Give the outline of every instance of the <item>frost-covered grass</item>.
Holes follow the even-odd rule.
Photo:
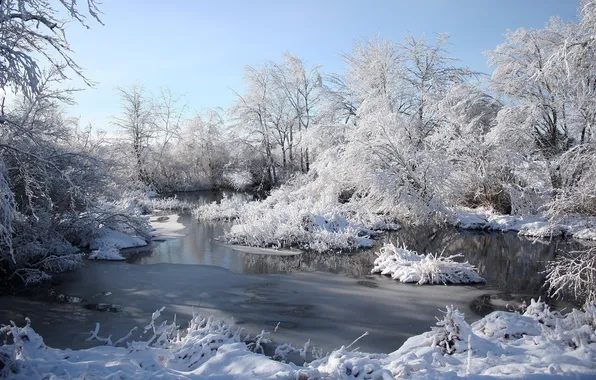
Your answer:
[[[158,322],[162,309],[155,312],[149,324],[142,329],[145,340],[131,340],[136,328],[119,340],[101,336],[99,324],[90,334],[89,340],[95,340],[104,345],[82,350],[61,350],[48,347],[30,325],[30,320],[23,328],[13,324],[0,329],[9,339],[0,349],[0,376],[19,379],[64,378],[178,378],[198,379],[207,378],[232,379],[373,379],[380,380],[400,378],[422,379],[485,378],[558,378],[562,376],[573,378],[593,378],[596,374],[596,304],[587,304],[583,311],[575,310],[565,315],[550,311],[547,305],[533,300],[523,314],[508,312],[494,312],[471,325],[466,322],[463,313],[448,305],[443,316],[430,331],[410,338],[397,350],[389,354],[373,354],[360,352],[352,347],[357,341],[335,350],[325,356],[314,354],[315,360],[298,365],[286,361],[288,354],[295,352],[305,359],[310,351],[318,351],[308,343],[299,348],[286,344],[278,345],[273,358],[264,355],[263,345],[271,343],[270,334],[264,331],[254,337],[246,336],[240,328],[216,319],[195,314],[186,329],[181,329],[174,323]]]
[[[193,215],[200,220],[209,222],[216,221],[232,221],[238,218],[241,212],[245,207],[246,201],[240,197],[233,197],[225,197],[219,202],[213,202],[202,205],[193,210]]]
[[[296,203],[288,204],[276,204],[269,208],[263,209],[261,204],[256,203],[249,206],[238,221],[224,237],[229,243],[263,247],[297,247],[318,252],[322,252],[334,250],[348,250],[372,246],[373,242],[369,237],[376,233],[360,226],[349,222],[340,209],[309,209]]]
[[[262,247],[277,247],[282,248],[295,247],[317,252],[354,250],[363,247],[371,247],[373,243],[371,239],[380,230],[399,229],[398,225],[393,218],[370,208],[359,206],[349,202],[343,203],[339,201],[339,190],[331,184],[324,186],[320,182],[302,184],[298,179],[296,183],[277,189],[267,198],[261,201],[246,202],[238,198],[225,198],[219,203],[213,203],[201,206],[193,212],[196,217],[205,221],[233,221],[233,225],[223,238],[228,243]]]
[[[146,193],[139,191],[126,191],[121,194],[119,199],[115,203],[121,207],[138,214],[149,214],[155,211],[166,211],[189,212],[193,209],[193,205],[189,202],[179,199],[175,196],[173,197],[161,198],[147,195]]]
[[[386,243],[377,254],[372,271],[372,273],[379,273],[383,275],[389,275],[394,279],[404,283],[431,284],[462,284],[486,282],[477,272],[475,267],[467,262],[457,262],[452,259],[460,257],[462,255],[454,255],[445,257],[437,254],[419,254],[404,247],[400,248],[392,243]]]
[[[592,217],[574,217],[570,216],[558,219],[549,219],[543,216],[516,216],[495,214],[491,210],[483,209],[473,209],[461,208],[454,212],[455,216],[452,223],[462,229],[500,231],[517,231],[519,235],[543,238],[548,238],[558,236],[566,236],[578,239],[592,240],[596,240],[596,218]]]

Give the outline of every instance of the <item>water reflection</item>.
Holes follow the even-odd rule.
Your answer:
[[[488,285],[506,292],[522,293],[532,295],[544,295],[543,284],[546,261],[553,260],[559,253],[581,248],[579,242],[559,239],[548,241],[537,241],[519,237],[514,233],[493,233],[462,231],[454,229],[436,229],[426,228],[407,229],[385,235],[380,239],[380,243],[384,241],[398,242],[420,253],[442,253],[446,255],[462,253],[465,259],[477,267],[481,275],[486,278]],[[196,264],[220,266],[240,274],[286,273],[308,271],[318,271],[344,274],[355,277],[364,277],[370,274],[375,256],[374,250],[363,251],[351,254],[326,254],[306,253],[295,256],[277,256],[242,253],[231,249],[223,245],[217,240],[229,225],[199,223],[191,215],[182,215],[180,220],[186,227],[184,238],[166,241],[155,246],[152,249],[131,254],[129,262],[140,264],[172,263],[177,264]],[[236,196],[250,199],[246,194],[214,192],[201,192],[178,195],[179,197],[199,204],[218,200],[225,196]]]

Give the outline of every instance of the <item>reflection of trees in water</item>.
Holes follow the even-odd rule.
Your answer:
[[[352,254],[339,254],[333,253],[323,254],[308,252],[294,256],[279,256],[248,254],[243,254],[244,266],[245,273],[286,273],[297,272],[320,271],[340,274],[344,274],[355,277],[363,277],[370,274],[376,256],[373,251],[366,251]]]
[[[477,267],[481,275],[487,279],[488,284],[508,292],[544,295],[543,282],[544,284],[546,262],[554,259],[558,254],[579,248],[580,242],[559,239],[537,241],[520,237],[515,233],[488,233],[459,231],[454,229],[434,229],[429,227],[403,230],[383,236],[379,243],[398,240],[400,244],[405,244],[408,248],[421,253],[443,253],[447,255],[462,253],[469,262]],[[320,271],[336,273],[357,277],[369,276],[375,257],[375,249],[351,254],[327,254],[305,253],[301,255],[287,257],[244,254],[244,273],[282,273],[312,271]]]

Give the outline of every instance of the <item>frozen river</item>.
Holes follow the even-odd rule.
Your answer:
[[[369,274],[375,256],[372,250],[349,255],[319,255],[306,253],[298,256],[272,256],[238,252],[220,244],[216,239],[223,231],[224,226],[200,224],[189,216],[181,216],[181,221],[185,226],[184,237],[157,244],[152,249],[131,254],[130,262],[87,262],[81,270],[59,276],[59,283],[54,285],[55,293],[84,298],[82,303],[59,303],[43,297],[0,296],[0,323],[7,323],[9,319],[21,324],[25,316],[31,318],[33,328],[41,334],[49,346],[78,348],[90,346],[85,340],[97,321],[101,324],[101,336],[111,335],[116,339],[124,335],[134,326],[145,326],[156,309],[165,306],[164,316],[170,321],[175,314],[183,328],[193,311],[232,319],[253,335],[263,330],[273,331],[279,322],[279,328],[271,337],[276,343],[290,343],[301,347],[309,338],[312,344],[325,352],[340,346],[349,344],[365,332],[370,333],[357,343],[361,350],[371,352],[390,352],[398,348],[409,337],[429,330],[446,304],[453,304],[465,313],[469,322],[481,318],[469,306],[482,295],[510,292],[528,296],[540,294],[545,261],[554,258],[559,249],[572,249],[572,244],[559,241],[546,243],[520,239],[514,234],[463,233],[453,230],[430,230],[426,229],[403,231],[384,237],[393,240],[397,238],[419,252],[463,253],[470,262],[476,265],[489,283],[481,286],[421,286],[402,284],[385,277]],[[117,311],[98,311],[94,304],[105,303],[118,305]],[[208,201],[219,195],[203,192],[199,200]]]

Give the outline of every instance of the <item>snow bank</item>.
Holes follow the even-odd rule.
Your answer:
[[[516,216],[495,214],[491,211],[486,209],[474,209],[462,208],[455,212],[456,216],[453,224],[463,229],[477,229],[495,231],[517,231],[519,235],[543,238],[548,238],[558,236],[569,236],[577,239],[596,240],[596,218],[588,217],[567,217],[556,221],[552,221],[544,217],[538,216]]]
[[[120,253],[118,248],[112,247],[108,248],[103,248],[96,250],[92,251],[92,252],[88,257],[88,259],[93,260],[100,260],[119,261],[126,260]]]
[[[434,254],[419,254],[413,251],[408,250],[405,246],[401,248],[391,243],[386,243],[377,254],[372,272],[391,276],[392,278],[404,283],[431,284],[462,284],[486,282],[476,271],[475,267],[467,262],[459,262],[452,260],[463,255],[454,255],[446,257]]]
[[[13,343],[0,346],[0,376],[19,379],[56,378],[179,378],[198,379],[210,377],[225,379],[374,379],[378,380],[400,378],[423,379],[451,379],[459,377],[524,378],[530,377],[551,378],[593,378],[596,374],[596,304],[585,305],[584,311],[574,310],[566,315],[550,311],[544,303],[533,301],[524,313],[494,312],[469,326],[463,314],[451,306],[447,306],[444,315],[430,331],[408,339],[401,348],[391,354],[367,354],[351,348],[357,341],[301,366],[285,362],[288,353],[297,352],[304,359],[309,349],[316,352],[307,342],[302,349],[280,344],[275,351],[277,361],[262,354],[264,344],[271,344],[270,334],[265,331],[254,337],[244,336],[242,330],[221,320],[194,315],[187,329],[181,331],[175,323],[158,322],[163,308],[154,313],[150,323],[142,329],[147,337],[145,341],[132,341],[130,337],[136,329],[117,341],[99,336],[99,324],[90,334],[89,340],[96,340],[104,345],[84,350],[60,350],[47,347],[40,336],[32,329],[28,319],[25,327],[19,327],[14,324],[0,328],[0,335],[9,335]]]
[[[88,244],[89,247],[92,251],[88,258],[94,260],[124,260],[124,257],[120,255],[119,250],[126,248],[138,247],[147,245],[147,241],[142,238],[105,227],[96,232],[96,237],[92,238]]]
[[[152,240],[157,241],[162,241],[168,239],[178,238],[186,236],[182,231],[187,227],[178,221],[180,216],[176,214],[172,214],[170,215],[162,216],[158,216],[154,215],[149,218],[149,222],[152,228]]]

